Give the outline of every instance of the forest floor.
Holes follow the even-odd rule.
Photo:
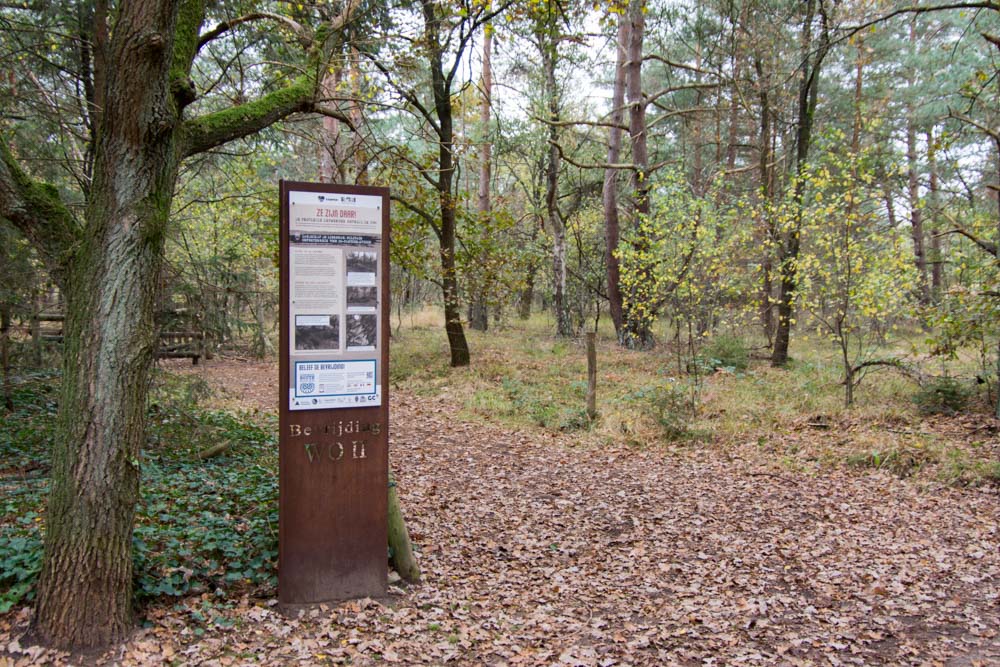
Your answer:
[[[320,607],[289,619],[279,613],[274,599],[248,597],[218,611],[223,616],[201,636],[192,633],[180,605],[164,602],[145,609],[146,623],[126,644],[86,662],[130,664],[404,664],[521,665],[901,664],[1000,665],[1000,498],[994,485],[971,489],[913,483],[882,470],[824,469],[820,472],[771,465],[765,457],[742,456],[738,450],[712,455],[704,448],[639,447],[536,428],[519,428],[469,418],[461,400],[445,391],[431,400],[394,387],[391,400],[391,457],[423,577],[419,586],[393,585],[387,598]],[[202,375],[216,390],[216,400],[230,408],[273,410],[275,365],[223,359],[193,367],[172,363],[171,372]],[[27,607],[0,620],[0,665],[75,662],[71,657],[18,643],[31,613]]]

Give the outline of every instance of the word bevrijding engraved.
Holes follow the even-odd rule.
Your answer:
[[[299,424],[289,424],[290,436],[295,437],[317,435],[328,435],[341,436],[345,434],[349,434],[369,432],[377,436],[381,430],[381,423],[378,422],[362,424],[359,420],[347,420],[349,421],[338,420],[338,421],[320,426],[302,426]]]

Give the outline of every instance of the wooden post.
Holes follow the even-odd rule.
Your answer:
[[[420,570],[412,550],[412,545],[402,513],[395,481],[390,470],[389,475],[388,504],[388,541],[391,552],[391,558],[393,566],[399,575],[405,580],[412,583],[420,581]]]
[[[596,345],[596,332],[586,333],[587,377],[586,411],[589,420],[592,421],[597,417],[596,402],[597,370]]]
[[[2,372],[3,404],[4,408],[8,410],[13,410],[13,403],[11,394],[10,375],[10,360],[9,356],[8,345],[10,322],[10,308],[6,303],[0,306],[0,372]]]
[[[35,368],[41,368],[43,359],[41,331],[39,315],[43,307],[43,301],[37,293],[33,298],[32,312],[30,322],[30,331],[32,342],[32,363]]]

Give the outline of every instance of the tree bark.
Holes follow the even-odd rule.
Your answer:
[[[86,213],[88,232],[71,263],[66,290],[67,306],[62,391],[45,537],[45,552],[39,582],[33,630],[43,643],[88,649],[121,640],[132,629],[132,530],[139,487],[139,450],[145,438],[144,410],[155,341],[153,317],[157,281],[162,261],[164,232],[177,172],[173,133],[163,129],[164,120],[173,116],[169,87],[169,67],[178,3],[128,3],[122,7],[109,48],[112,63],[129,63],[108,69],[101,123],[96,142],[94,177]]]
[[[761,321],[767,340],[772,342],[775,331],[772,297],[773,289],[773,266],[772,259],[775,246],[778,240],[778,234],[773,218],[767,207],[774,202],[775,190],[771,123],[772,113],[770,102],[770,80],[765,75],[763,64],[759,56],[754,59],[758,79],[760,110],[759,158],[758,165],[760,198],[762,203],[760,207],[760,233],[762,237],[762,244],[760,312]]]
[[[930,235],[930,250],[929,254],[930,274],[930,288],[928,296],[928,303],[936,302],[940,299],[943,289],[942,237],[938,232],[937,220],[939,201],[939,178],[937,168],[936,156],[937,148],[933,128],[926,132],[927,147],[928,175],[929,179],[928,188],[928,223]],[[926,274],[924,278],[926,284]]]
[[[440,19],[437,15],[436,4],[431,0],[421,0],[424,19],[426,45],[431,72],[434,107],[438,122],[437,132],[439,141],[437,187],[440,212],[440,227],[438,231],[446,329],[446,334],[449,342],[451,367],[467,366],[470,362],[470,353],[461,318],[456,259],[456,205],[452,192],[455,170],[453,148],[454,139],[452,102],[449,82],[444,73],[442,58],[443,48],[440,41]]]
[[[777,325],[771,360],[772,366],[782,366],[787,363],[791,329],[793,318],[795,293],[798,285],[797,266],[800,248],[805,185],[804,176],[811,142],[814,117],[817,101],[819,76],[823,61],[829,50],[830,42],[824,0],[807,0],[806,11],[802,29],[801,49],[802,61],[798,95],[798,109],[795,128],[795,177],[793,189],[793,196],[795,211],[792,227],[786,234],[780,247],[779,267],[780,283],[777,307]],[[811,26],[818,12],[821,21],[819,44],[814,46]]]
[[[914,264],[917,270],[919,300],[922,305],[930,304],[930,293],[929,289],[925,248],[925,235],[923,227],[922,206],[919,194],[919,182],[916,140],[917,132],[912,110],[907,121],[907,131],[906,135],[907,147],[907,189],[910,213],[911,234],[914,256]]]
[[[641,71],[643,52],[645,2],[641,0],[631,0],[626,13],[630,27],[628,32],[626,72],[626,92],[629,115],[629,129],[633,168],[631,172],[631,206],[634,248],[637,266],[633,267],[634,275],[630,276],[629,284],[623,303],[622,345],[632,349],[646,349],[653,345],[652,327],[655,316],[653,303],[655,295],[651,293],[651,272],[648,262],[649,243],[644,223],[650,212],[647,135],[645,121],[646,103],[643,97]]]
[[[488,23],[484,28],[482,60],[480,115],[480,122],[482,137],[480,143],[479,178],[477,193],[477,211],[482,222],[487,223],[491,214],[490,184],[492,171],[490,133],[492,94],[492,70],[491,66],[492,36],[492,28]],[[470,307],[470,327],[479,331],[488,331],[489,322],[488,291],[484,281],[473,295]],[[481,228],[481,233],[488,232],[490,228],[488,223]]]
[[[620,262],[617,254],[620,241],[620,224],[617,187],[618,170],[613,168],[605,169],[602,197],[604,213],[605,231],[605,256],[609,309],[618,339],[622,341],[623,321],[623,296],[621,291]],[[607,158],[608,164],[617,164],[620,159],[623,131],[627,49],[629,40],[630,24],[624,14],[619,19],[617,42],[617,53],[612,96]]]

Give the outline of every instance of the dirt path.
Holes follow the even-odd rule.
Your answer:
[[[234,612],[235,627],[195,640],[164,614],[116,655],[125,662],[198,661],[204,664],[302,663],[515,665],[890,664],[1000,665],[1000,502],[995,491],[920,490],[914,485],[883,474],[849,475],[835,471],[815,477],[761,470],[739,461],[680,459],[651,448],[641,452],[623,447],[576,446],[569,438],[463,422],[451,403],[420,400],[397,391],[392,400],[392,455],[405,510],[425,576],[422,586],[393,592],[390,602],[356,602],[287,621],[268,602],[249,600]],[[273,365],[213,363],[192,370],[237,392],[227,402],[266,409],[274,405]]]

